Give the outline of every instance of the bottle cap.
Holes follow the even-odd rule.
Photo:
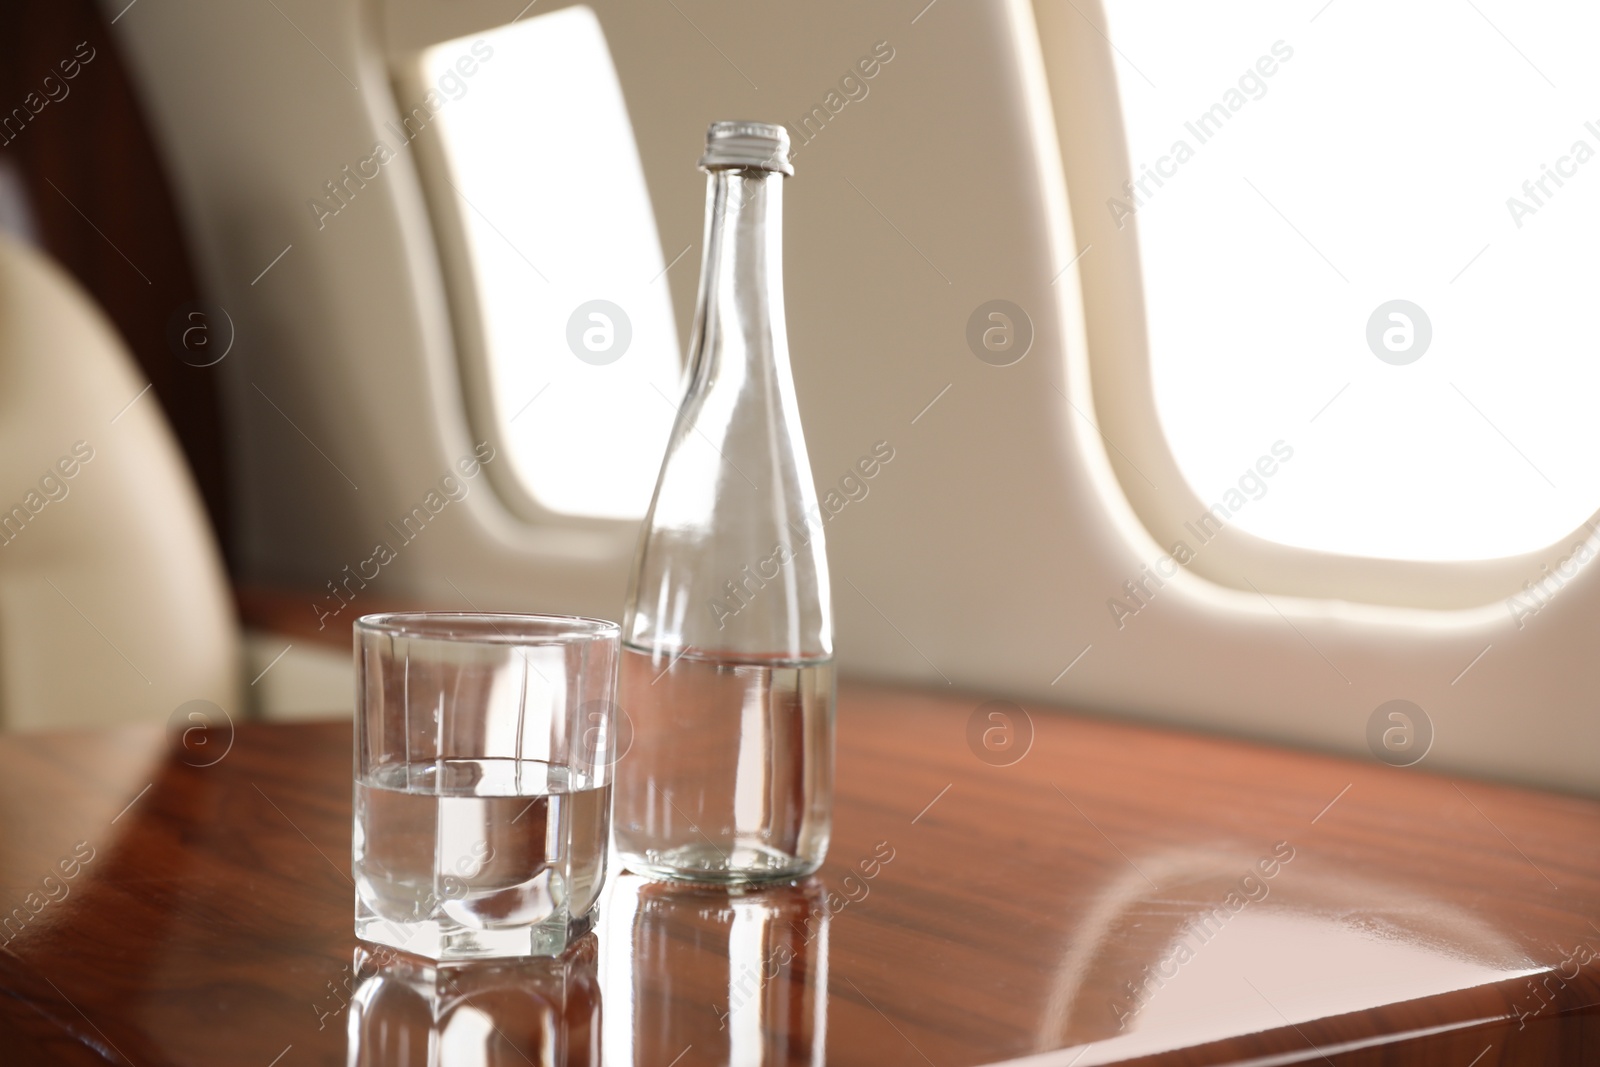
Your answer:
[[[706,151],[698,166],[705,170],[750,168],[774,171],[792,177],[794,170],[788,159],[790,141],[786,129],[780,125],[751,122],[725,121],[713,123],[707,130]]]

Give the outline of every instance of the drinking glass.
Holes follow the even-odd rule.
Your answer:
[[[610,820],[619,627],[610,622],[563,616],[420,613],[363,616],[354,626],[358,685],[355,727],[353,864],[357,937],[437,960],[557,954],[591,928],[604,875]]]

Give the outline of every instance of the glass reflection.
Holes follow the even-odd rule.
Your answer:
[[[601,997],[597,968],[597,939],[591,934],[573,944],[562,957],[551,959],[516,959],[440,964],[377,946],[357,947],[354,971],[361,980],[350,1003],[348,1063],[354,1067],[521,1067],[531,1064],[600,1067]]]
[[[632,992],[634,1000],[633,1067],[661,1067],[666,1064],[737,1064],[743,1067],[770,1067],[782,1064],[822,1064],[825,1059],[829,913],[822,884],[813,878],[797,884],[743,890],[630,880],[634,886],[619,886],[619,896],[630,888],[636,894],[632,926]]]

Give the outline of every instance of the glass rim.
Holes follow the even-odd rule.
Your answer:
[[[357,634],[446,643],[527,646],[543,646],[588,641],[620,639],[621,625],[612,621],[576,615],[525,613],[431,611],[380,612],[361,616],[353,624]],[[483,627],[464,632],[462,626]]]

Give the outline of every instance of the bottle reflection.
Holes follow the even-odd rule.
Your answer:
[[[665,883],[644,883],[639,889],[633,927],[634,1067],[662,1067],[683,1055],[680,1067],[702,1064],[732,1064],[744,1067],[823,1063],[825,1059],[829,913],[822,885],[813,878],[798,884],[740,890]]]
[[[596,965],[596,938],[592,933],[571,946],[561,958],[526,959],[440,964],[373,946],[356,949],[355,972],[363,978],[350,1004],[348,1063],[355,1067],[524,1067],[528,1065],[590,1067],[600,1066],[601,997]]]

